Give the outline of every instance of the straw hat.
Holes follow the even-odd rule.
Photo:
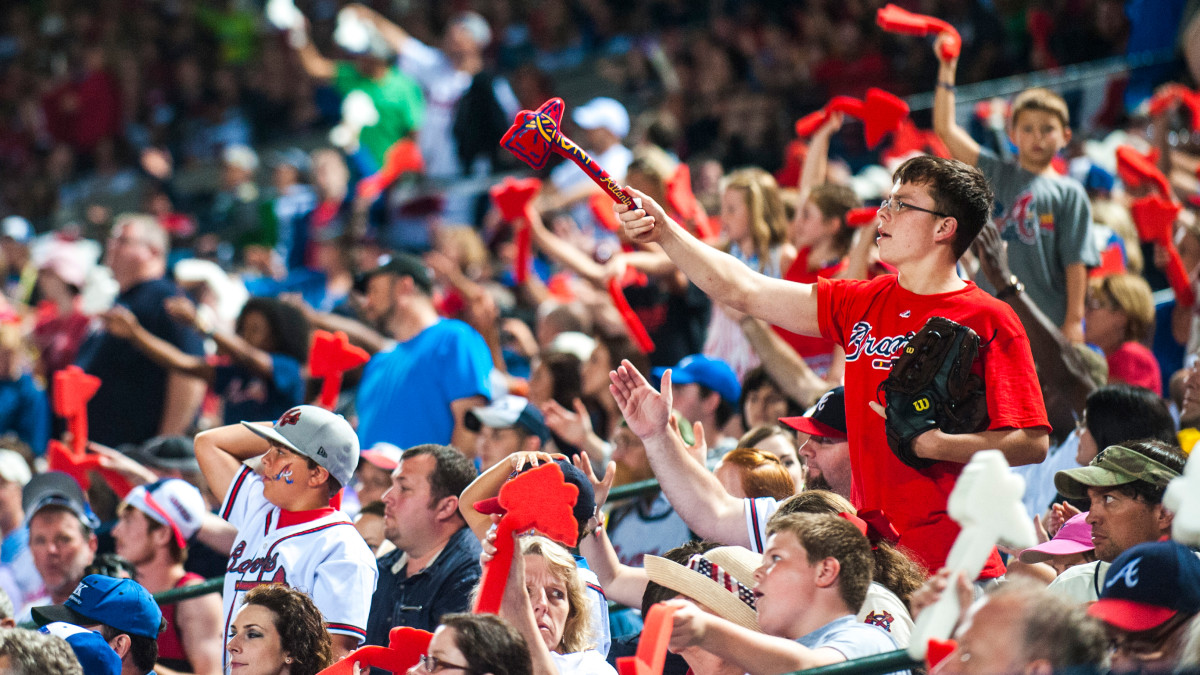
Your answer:
[[[761,556],[742,547],[728,546],[713,549],[701,555],[693,555],[686,566],[657,556],[644,556],[644,566],[649,580],[676,591],[710,609],[717,615],[747,629],[760,632],[755,607],[753,571],[761,564]]]

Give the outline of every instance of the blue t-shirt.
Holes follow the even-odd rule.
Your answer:
[[[240,421],[259,421],[274,420],[291,408],[304,402],[304,383],[299,362],[287,355],[272,353],[270,357],[274,371],[270,380],[261,377],[242,364],[232,363],[217,365],[214,369],[213,391],[222,399],[224,406],[224,424],[234,424]]]
[[[800,644],[811,649],[816,649],[825,647],[832,648],[844,655],[847,660],[889,652],[897,649],[896,644],[888,633],[877,626],[859,622],[854,615],[847,615],[834,620],[795,640]]]
[[[100,388],[88,404],[89,438],[112,448],[125,443],[140,443],[159,434],[167,391],[167,370],[155,364],[131,342],[101,331],[90,334],[81,347],[75,362],[85,371],[100,378]],[[163,307],[164,299],[180,294],[175,284],[165,278],[142,282],[121,293],[115,303],[127,307],[150,333],[165,340],[186,353],[199,356],[203,354],[202,337],[191,327],[172,319]]]
[[[404,448],[426,443],[449,444],[456,420],[449,405],[456,400],[474,396],[492,397],[489,379],[493,366],[490,351],[481,335],[465,322],[444,318],[412,338],[372,357],[365,367],[357,393],[358,433],[362,447],[370,447],[382,441]]]
[[[23,374],[16,380],[8,380],[0,381],[0,435],[13,432],[39,456],[45,452],[50,430],[50,416],[49,407],[45,392],[38,386],[29,374]]]

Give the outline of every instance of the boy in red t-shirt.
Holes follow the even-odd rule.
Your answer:
[[[905,162],[894,174],[894,188],[879,210],[878,241],[882,261],[897,268],[897,273],[866,281],[820,279],[816,284],[801,284],[768,278],[749,270],[725,254],[694,239],[647,197],[634,191],[642,200],[641,210],[616,206],[628,235],[636,242],[658,242],[686,275],[715,300],[793,332],[833,339],[846,350],[846,411],[852,469],[852,501],[858,509],[883,509],[901,534],[900,542],[931,570],[941,567],[960,528],[947,515],[947,498],[962,467],[979,449],[1000,449],[1012,465],[1041,462],[1047,453],[1049,426],[1026,334],[1012,309],[958,276],[955,264],[989,218],[993,195],[981,172],[961,162],[924,155]],[[870,407],[897,354],[931,316],[943,316],[975,329],[984,343],[975,367],[986,383],[990,427],[983,432],[951,435],[936,429],[917,436],[912,445],[918,456],[941,461],[927,469],[915,470],[896,458],[887,445],[884,418]],[[980,578],[1003,575],[1004,567],[994,550]]]

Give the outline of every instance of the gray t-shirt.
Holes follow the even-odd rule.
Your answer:
[[[1067,299],[1066,267],[1077,262],[1093,267],[1099,264],[1099,251],[1093,238],[1089,236],[1092,219],[1089,200],[1081,184],[1071,178],[1041,176],[1025,170],[1015,163],[1005,163],[988,150],[982,149],[977,164],[995,192],[995,208],[993,219],[1008,245],[1008,260],[1012,271],[1025,286],[1025,290],[1043,312],[1058,326],[1065,320]],[[977,283],[987,291],[995,293],[982,278]]]
[[[878,626],[859,622],[855,616],[847,614],[795,640],[800,644],[811,649],[827,647],[835,649],[849,660],[893,651],[898,648],[892,637]]]

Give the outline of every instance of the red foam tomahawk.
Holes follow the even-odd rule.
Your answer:
[[[912,13],[893,4],[889,4],[877,11],[876,22],[883,30],[895,33],[919,36],[934,34],[946,34],[950,37],[941,46],[941,56],[948,61],[958,57],[961,49],[961,37],[957,30],[946,21],[930,16]]]
[[[101,383],[100,379],[85,372],[77,366],[73,365],[55,372],[52,402],[53,412],[66,420],[67,429],[71,436],[71,447],[55,439],[49,441],[47,449],[49,468],[72,476],[85,491],[90,487],[89,471],[98,471],[121,499],[133,488],[120,473],[100,467],[100,455],[87,453],[88,437],[87,404],[97,391]]]
[[[621,187],[583,150],[561,132],[560,127],[565,105],[561,98],[552,98],[535,111],[524,110],[517,114],[514,123],[502,138],[500,144],[533,169],[542,169],[552,154],[558,154],[572,161],[606,192],[610,198],[631,208],[637,208],[634,199],[628,191]],[[644,326],[633,312],[620,311],[631,335],[636,341],[639,334],[646,335]],[[629,307],[618,286],[613,299],[619,309]],[[614,285],[609,284],[610,294],[614,293]]]
[[[389,633],[389,647],[373,645],[361,647],[331,666],[319,672],[318,675],[356,675],[354,664],[358,663],[365,674],[372,667],[381,669],[397,675],[405,673],[419,662],[420,656],[425,655],[432,638],[432,633],[411,627],[393,627]]]
[[[376,173],[360,180],[356,189],[357,196],[369,200],[373,200],[402,175],[408,172],[420,172],[424,169],[423,159],[415,142],[410,139],[402,139],[389,147],[385,154],[383,165]]]
[[[517,284],[523,284],[528,277],[531,252],[530,210],[533,202],[541,188],[541,181],[536,178],[515,179],[511,177],[507,177],[489,189],[490,199],[500,212],[505,222],[516,223],[516,255],[514,263],[514,279]]]
[[[806,137],[812,135],[825,123],[833,112],[843,112],[863,121],[866,142],[868,147],[875,148],[886,134],[897,129],[909,113],[909,105],[898,97],[881,89],[869,88],[864,101],[847,96],[835,96],[820,110],[803,117],[794,124],[797,136]]]
[[[1149,108],[1151,116],[1157,116],[1165,113],[1177,104],[1182,104],[1188,109],[1191,119],[1191,124],[1193,131],[1200,131],[1200,92],[1196,92],[1181,84],[1173,83],[1165,86],[1150,99]]]
[[[878,208],[874,207],[862,207],[852,209],[847,212],[844,220],[847,226],[852,227],[860,227],[874,222],[878,215]]]
[[[1128,145],[1118,146],[1116,151],[1118,175],[1125,184],[1131,187],[1138,187],[1148,183],[1156,187],[1163,196],[1170,196],[1170,188],[1166,177],[1156,164],[1159,155],[1158,151],[1153,149],[1145,155]]]
[[[1190,282],[1190,277],[1181,259],[1173,239],[1173,225],[1182,207],[1162,195],[1153,195],[1136,200],[1131,207],[1132,216],[1142,240],[1160,245],[1167,252],[1168,258],[1165,274],[1175,294],[1177,303],[1183,307],[1192,307],[1195,302],[1195,293]]]
[[[313,341],[309,358],[310,375],[323,379],[319,401],[319,406],[332,411],[336,404],[344,372],[364,364],[369,360],[369,356],[365,350],[350,344],[345,333],[340,331],[333,333],[317,329],[313,334]]]
[[[578,487],[565,482],[562,470],[554,463],[548,463],[520,474],[503,485],[495,502],[487,500],[474,505],[481,512],[496,512],[497,508],[504,513],[497,526],[495,543],[496,553],[483,570],[479,595],[474,611],[478,613],[496,613],[499,609],[515,552],[513,533],[531,530],[572,548],[577,542],[578,528],[572,510],[578,498]]]
[[[664,667],[667,649],[673,625],[673,618],[676,608],[659,603],[652,606],[647,613],[635,657],[617,657],[616,664],[619,675],[661,675]]]

